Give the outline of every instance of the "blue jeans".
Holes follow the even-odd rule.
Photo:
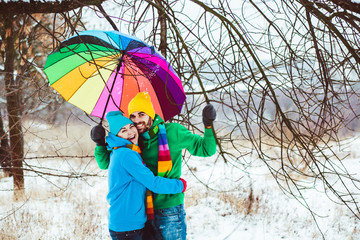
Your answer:
[[[183,204],[177,206],[169,208],[156,210],[154,212],[154,217],[155,217],[154,221],[156,230],[160,232],[164,240],[186,240],[186,215],[185,210]]]
[[[160,232],[158,231],[157,230],[154,224],[154,220],[148,220],[145,224],[143,236],[143,240],[163,240],[163,239]]]
[[[113,240],[142,240],[143,234],[143,229],[136,230],[123,232],[116,232],[109,229],[110,235],[112,239]]]

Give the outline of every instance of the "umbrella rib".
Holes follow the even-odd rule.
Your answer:
[[[140,92],[139,80],[138,82],[137,76],[142,76],[149,79],[150,80],[147,75],[143,70],[150,70],[150,72],[154,74],[160,81],[162,81],[159,75],[156,74],[152,69],[148,67],[144,64],[136,59],[137,57],[136,58],[132,58],[132,61],[135,66],[141,65],[145,67],[145,69],[141,68],[137,68],[140,70],[138,70],[135,68],[133,68],[126,66],[127,67],[133,71],[128,71],[134,73],[132,76],[136,79],[137,87],[138,85],[138,89]],[[166,90],[166,97],[172,105],[177,105],[174,98],[173,98],[171,94],[169,98],[169,96]],[[157,98],[157,100],[160,105],[160,106],[164,105],[162,101],[160,101],[156,92],[155,88],[154,87],[155,95]],[[164,108],[162,107],[161,107],[162,109]],[[166,89],[166,84],[165,87]]]
[[[137,70],[132,68],[131,69],[131,64],[126,65],[125,63],[124,66],[125,67],[127,68],[129,73],[133,72],[133,73]],[[137,78],[136,74],[130,74],[128,75],[134,77],[134,78],[136,81],[138,90],[140,91],[140,87],[139,82]],[[141,75],[144,76],[146,75]],[[124,72],[125,74],[125,71]],[[140,74],[139,75],[140,77]]]
[[[95,60],[92,53],[89,48],[87,44],[88,43],[83,42],[83,41],[80,37],[80,39],[88,50],[92,59],[93,62],[89,61],[87,61],[91,64],[95,64],[96,69],[99,74],[99,75],[101,79],[105,85],[106,89],[107,87],[106,82],[104,78],[99,70],[99,68],[98,64],[96,64]],[[101,122],[104,116],[104,112],[103,115],[101,119]],[[107,102],[106,107],[107,105],[109,100],[108,98]],[[111,92],[109,92],[109,95],[110,95]],[[78,34],[77,32],[78,36],[81,36]],[[106,35],[109,37],[107,34]],[[84,60],[86,60],[85,58]],[[107,90],[109,91],[109,89]]]
[[[100,120],[100,125],[104,117],[110,98],[111,98],[115,104],[115,102],[111,94],[111,92],[114,86],[121,64],[123,57],[123,55],[121,55],[121,58],[117,67],[117,69],[113,84],[112,83],[111,89],[109,89],[103,76],[102,75],[98,64],[96,64],[94,57],[88,46],[88,44],[84,42],[83,41],[81,38],[79,38],[87,49],[90,55],[92,60],[90,62],[79,54],[70,49],[66,46],[69,50],[76,54],[91,64],[94,64],[96,68],[96,71],[99,75],[104,84],[105,88],[108,90],[109,94],[104,110],[102,116]],[[111,39],[109,35],[106,34],[109,39]],[[117,51],[115,48],[111,50],[115,50],[116,53]],[[110,48],[106,47],[106,48],[110,50]],[[120,50],[119,53],[121,54]],[[79,33],[78,36],[80,36]]]
[[[133,56],[134,59],[135,57],[136,62],[141,65],[147,68],[160,79],[161,79],[159,75],[145,64],[138,60],[136,60],[140,58],[137,56]],[[182,104],[177,104],[174,98],[170,95],[169,95],[168,91],[165,91],[167,99],[171,102],[171,104],[176,105],[180,105]],[[167,72],[166,76],[165,83],[165,89],[167,89],[168,81],[170,75],[169,73],[170,69],[168,66],[167,71],[165,69],[161,68],[162,69]],[[177,85],[179,84],[175,84],[175,85],[179,91],[180,92],[182,92],[181,88]],[[149,60],[146,60],[154,64],[156,64]],[[146,76],[145,74],[144,76]]]
[[[116,70],[116,74],[115,74],[113,82],[110,91],[108,88],[106,84],[105,85],[109,92],[109,95],[106,102],[104,110],[102,115],[101,120],[103,119],[109,102],[111,98],[114,104],[116,105],[115,101],[112,96],[111,94],[116,81],[116,79],[120,70],[121,66],[124,61],[123,58],[124,58],[124,54],[122,54],[122,55],[117,66]],[[123,112],[120,108],[120,106],[118,106],[118,109],[122,112]]]
[[[115,55],[120,55],[122,51],[118,51],[118,46],[114,46],[111,42],[112,38],[107,34],[106,35],[109,41],[107,42],[97,37],[93,37],[98,39],[99,39],[99,42],[104,42],[108,45],[102,44],[104,45],[96,44],[88,44],[88,43],[83,41],[83,38],[86,37],[91,37],[93,36],[87,35],[80,35],[78,32],[77,35],[77,39],[81,41],[82,42],[77,44],[84,44],[85,48],[86,46],[87,51],[90,55],[91,56],[91,60],[88,60],[84,57],[69,47],[71,45],[65,45],[63,48],[64,48],[69,49],[68,50],[81,58],[87,62],[88,62],[97,66],[93,53],[90,49],[88,45],[92,45],[95,49],[97,45],[105,48],[108,49],[109,52],[113,51],[117,54],[112,54]],[[102,50],[101,50],[98,48],[100,51],[101,52],[106,52]],[[59,51],[60,53],[62,48],[59,48]],[[113,48],[108,47],[107,45],[113,46],[111,47]],[[107,56],[108,55],[104,55],[103,57]],[[69,41],[68,39],[65,43]],[[55,61],[54,65],[56,63]],[[60,46],[61,47],[61,43]]]
[[[90,45],[89,44],[83,41],[83,40],[77,32],[77,34],[78,36],[81,41],[82,45],[83,43],[86,48],[87,48],[87,52],[90,54],[91,58],[91,60],[88,60],[79,53],[75,52],[74,50],[69,47],[69,45],[64,46],[64,48],[68,49],[68,50],[81,58],[87,62],[94,64],[97,64],[95,63],[95,59],[93,55],[93,54],[88,45]],[[112,49],[105,46],[102,47],[104,47],[110,51],[112,51],[117,52],[116,48],[114,48]],[[91,45],[94,47],[97,45]],[[61,49],[59,49],[59,52],[61,52]],[[103,52],[105,51],[98,49]],[[59,60],[60,61],[63,59]],[[85,50],[84,52],[86,52]]]
[[[105,114],[110,98],[111,98],[115,105],[116,105],[114,100],[111,94],[113,88],[115,84],[116,79],[122,63],[123,61],[124,54],[121,53],[121,51],[118,52],[121,54],[121,57],[117,66],[116,72],[113,83],[112,84],[111,89],[109,89],[104,78],[99,70],[97,63],[96,66],[97,72],[98,72],[104,84],[106,89],[108,90],[109,94],[104,110],[102,116],[100,120],[100,124],[101,124]],[[92,55],[90,50],[86,44],[87,43],[84,43],[90,53],[95,65],[95,62],[95,61]],[[106,35],[110,41],[112,39],[107,33]],[[121,111],[120,107],[118,107],[120,111]]]
[[[104,84],[106,89],[110,92],[110,91],[104,79],[104,78],[101,73],[100,69],[104,69],[106,70],[113,71],[113,69],[112,68],[104,67],[106,64],[103,66],[99,65],[95,63],[91,63],[89,64],[94,64],[96,67],[96,71],[92,74],[91,74],[89,78],[89,76],[85,76],[79,68],[79,72],[80,74],[84,79],[88,79],[95,76],[97,71],[98,75]],[[77,91],[77,90],[81,88],[86,82],[85,80],[81,85],[78,86],[76,90],[75,89],[73,93],[70,97],[69,95],[69,100]],[[112,62],[112,60],[107,61],[110,62]],[[111,65],[110,63],[109,65]]]
[[[83,41],[79,34],[78,35],[79,38],[87,49],[87,51],[90,55],[91,56],[91,60],[88,60],[83,56],[79,53],[76,52],[67,45],[65,46],[64,47],[70,51],[84,60],[90,64],[94,64],[96,68],[96,72],[98,72],[101,79],[105,85],[106,87],[106,82],[104,78],[99,70],[99,66],[101,68],[96,62],[92,52],[89,47],[87,43]],[[121,53],[115,49],[111,49],[107,47],[106,48],[110,50],[108,51],[112,50],[116,50],[113,52],[117,53],[113,55],[115,55]],[[52,65],[59,61],[63,60],[62,59],[53,63]],[[94,47],[95,47],[95,45],[91,45]],[[103,56],[106,57],[106,55]],[[85,50],[84,52],[86,52]],[[60,49],[59,50],[60,52]]]
[[[140,91],[141,89],[154,91],[156,101],[160,104],[160,108],[168,106],[175,111],[176,107],[182,100],[184,92],[181,87],[181,82],[169,64],[161,55],[157,54],[154,48],[149,46],[139,39],[135,39],[130,36],[119,34],[112,32],[92,30],[94,31],[84,31],[61,43],[56,53],[45,68],[50,75],[52,84],[62,78],[64,79],[53,87],[59,87],[59,93],[67,91],[67,97],[76,88],[80,88],[84,87],[84,91],[75,90],[73,93],[79,92],[78,96],[74,101],[83,95],[92,85],[83,86],[85,82],[99,86],[101,85],[102,90],[96,88],[96,94],[101,90],[101,95],[98,100],[95,100],[97,108],[93,108],[93,116],[101,116],[101,123],[107,111],[116,108],[123,112],[120,108],[125,101],[124,96],[118,96],[115,90],[119,89],[124,95],[124,90],[128,91]],[[93,105],[93,101],[77,106],[82,109],[90,109]],[[66,63],[66,68],[60,69],[56,74],[52,71],[56,70],[61,62]],[[65,71],[70,74],[67,79],[62,76]],[[63,84],[67,87],[60,88]],[[154,88],[150,85],[157,86]],[[171,107],[170,103],[175,106]]]

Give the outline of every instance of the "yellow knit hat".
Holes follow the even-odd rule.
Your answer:
[[[149,92],[139,92],[130,102],[128,106],[128,112],[129,116],[133,113],[137,111],[146,113],[149,116],[153,119],[155,118],[155,111],[152,104],[150,96],[148,93]]]

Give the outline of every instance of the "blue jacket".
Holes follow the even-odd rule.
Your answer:
[[[168,194],[174,194],[182,192],[184,187],[180,180],[170,179],[154,176],[152,172],[144,165],[140,156],[138,153],[125,146],[132,143],[129,141],[109,133],[107,138],[108,148],[113,150],[110,156],[110,162],[108,172],[108,183],[109,191],[107,197],[107,201],[110,205],[108,213],[109,229],[113,231],[120,232],[141,229],[144,227],[147,218],[145,210],[146,192],[146,188],[155,193]],[[112,149],[115,147],[121,147],[117,149]]]

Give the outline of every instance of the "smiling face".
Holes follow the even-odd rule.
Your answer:
[[[135,126],[132,124],[128,124],[121,128],[120,130],[117,135],[117,136],[130,141],[131,143],[136,144],[138,143],[138,139],[139,135],[137,130]]]
[[[143,112],[135,111],[137,112],[133,112],[130,116],[130,119],[135,125],[139,133],[139,134],[143,134],[145,132],[149,130],[153,123],[153,119],[145,113]]]

